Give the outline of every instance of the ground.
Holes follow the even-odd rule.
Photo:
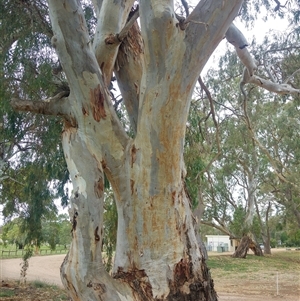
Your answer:
[[[262,260],[258,260],[250,255],[248,260],[239,259],[234,261],[229,255],[222,253],[222,256],[217,257],[210,263],[212,275],[215,282],[215,286],[219,296],[219,301],[270,301],[274,300],[291,301],[300,301],[300,251],[294,253],[292,258],[288,254],[289,251],[281,250],[282,257],[276,257],[278,261],[273,261],[274,257],[266,257]],[[50,256],[36,256],[30,259],[30,265],[28,270],[27,279],[28,282],[38,280],[62,287],[59,274],[59,269],[65,255],[54,255]],[[8,285],[10,290],[18,290],[19,297],[21,293],[25,293],[19,285],[16,289],[17,284],[7,280],[16,279],[20,279],[20,267],[21,259],[6,259],[0,261],[1,269],[0,278],[2,282],[2,290],[6,290]],[[1,301],[37,300],[52,301],[68,300],[61,291],[52,290],[58,295],[49,299],[46,295],[36,296],[34,290],[35,286],[28,286],[28,293],[30,297],[12,298],[8,297],[0,297]],[[217,253],[214,254],[210,253],[209,256],[221,255]],[[277,292],[277,276],[278,278],[278,295]]]

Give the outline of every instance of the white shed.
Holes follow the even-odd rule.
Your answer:
[[[234,251],[232,246],[231,245],[230,237],[227,235],[206,235],[207,241],[207,251],[216,251],[222,252],[227,251],[231,252]]]

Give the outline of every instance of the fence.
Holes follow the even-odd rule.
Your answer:
[[[2,251],[1,255],[2,259],[4,257],[10,257],[14,256],[15,257],[20,256],[24,256],[22,255],[26,252],[23,250],[2,250],[1,253]]]
[[[25,254],[25,250],[1,250],[1,258],[17,257],[21,257]],[[50,254],[48,255],[57,254],[65,254],[69,251],[66,249],[59,249],[55,250],[47,249],[40,249],[37,255],[45,255]]]

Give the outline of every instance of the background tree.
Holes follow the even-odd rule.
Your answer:
[[[0,63],[1,67],[0,90],[0,129],[0,176],[2,213],[6,222],[19,216],[20,230],[27,237],[24,243],[29,244],[34,241],[39,245],[42,241],[42,220],[51,216],[57,210],[53,200],[60,197],[63,204],[67,204],[67,193],[65,185],[69,178],[59,138],[62,125],[60,119],[41,115],[20,114],[12,110],[9,102],[13,95],[27,96],[33,99],[39,99],[49,93],[54,93],[66,84],[63,79],[52,74],[52,69],[57,58],[50,57],[54,54],[49,47],[49,39],[52,35],[50,24],[46,21],[47,5],[42,1],[33,2],[7,1],[2,1],[0,5],[1,15],[0,33],[3,38],[0,43]]]
[[[201,160],[207,156],[213,161],[202,161],[203,167],[201,172],[195,170],[197,176],[188,186],[192,186],[194,191],[202,190],[200,201],[201,223],[212,226],[229,235],[234,236],[229,227],[232,214],[242,201],[247,211],[244,222],[240,225],[245,225],[247,230],[252,223],[253,218],[257,218],[261,229],[261,235],[255,235],[259,241],[263,241],[265,253],[270,253],[270,237],[268,229],[268,217],[273,206],[284,200],[274,194],[275,190],[268,186],[272,177],[277,182],[282,182],[276,172],[276,165],[286,168],[288,163],[293,156],[290,152],[297,151],[297,130],[293,130],[294,134],[292,140],[288,128],[293,129],[297,124],[297,108],[298,98],[278,97],[266,94],[251,86],[245,95],[237,93],[240,82],[238,74],[242,72],[242,67],[238,62],[237,55],[228,51],[220,60],[219,68],[215,70],[210,70],[206,79],[208,86],[201,83],[197,105],[191,113],[193,120],[188,123],[186,154],[193,153],[195,158],[201,152]],[[297,67],[297,58],[298,45],[295,39],[295,30],[285,37],[274,36],[275,42],[269,37],[261,46],[254,44],[256,50],[255,57],[263,61],[262,68],[270,73],[269,67],[275,65],[272,71],[281,82],[291,80],[281,71],[289,65],[285,63],[288,57],[294,58],[294,66],[292,71],[294,84],[298,82]],[[282,117],[283,109],[287,100],[294,109],[295,117]],[[187,177],[188,181],[192,179],[189,175],[189,169],[193,170],[193,161],[186,156],[187,168],[188,173]],[[282,120],[288,119],[292,122],[286,122],[287,128],[276,122],[278,118]],[[203,173],[201,185],[195,180]],[[247,98],[247,105],[243,107],[243,98],[246,94]],[[221,152],[216,150],[220,140],[222,145]],[[268,57],[271,51],[275,56],[276,64],[273,57]],[[298,177],[293,174],[293,186]],[[296,200],[285,203],[290,207]],[[205,111],[213,105],[213,109],[211,108],[205,116]],[[288,149],[285,145],[290,145],[295,150]],[[197,131],[197,135],[188,135]],[[288,181],[285,175],[284,184]],[[275,82],[274,76],[270,76]],[[273,202],[269,202],[271,196]],[[279,158],[284,157],[286,161]],[[274,195],[273,199],[270,194]]]

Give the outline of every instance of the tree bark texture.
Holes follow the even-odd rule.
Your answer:
[[[119,39],[126,23],[134,1],[93,0],[98,21],[93,43],[89,38],[83,12],[78,0],[49,0],[49,10],[54,35],[52,40],[70,87],[70,94],[57,97],[48,104],[39,106],[42,113],[60,115],[66,120],[62,137],[65,156],[73,184],[70,214],[73,222],[72,231],[73,238],[69,253],[61,267],[62,280],[73,301],[82,300],[218,300],[206,262],[204,246],[198,243],[194,228],[195,220],[192,215],[189,201],[183,185],[185,175],[183,157],[185,129],[192,92],[199,74],[213,51],[225,35],[227,29],[238,12],[243,1],[239,0],[200,1],[183,27],[176,18],[172,1],[142,0],[139,8],[141,32],[136,24],[131,27],[125,39]],[[101,250],[103,226],[104,173],[109,180],[114,192],[118,213],[118,225],[117,244],[112,276],[105,271],[102,263]],[[133,138],[126,134],[114,110],[107,87],[114,71],[117,78],[134,134]],[[34,105],[27,104],[26,109],[34,111]]]
[[[261,248],[257,245],[255,241],[253,241],[249,235],[244,235],[241,240],[240,243],[232,256],[234,258],[246,258],[249,248],[253,251],[256,256],[263,256],[263,254]]]

